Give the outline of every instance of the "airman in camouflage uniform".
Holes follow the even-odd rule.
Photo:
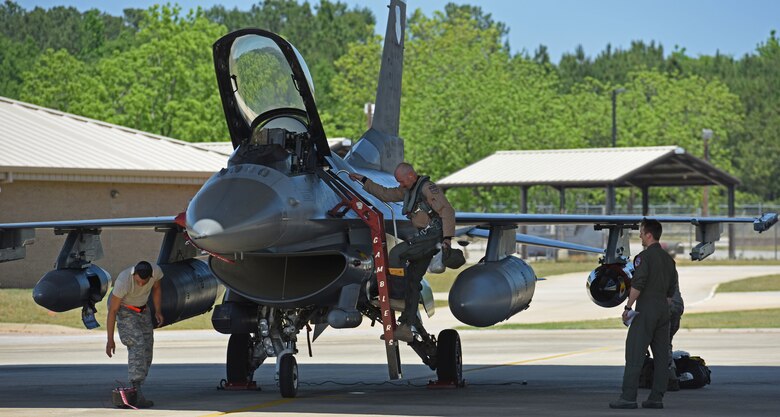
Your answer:
[[[141,261],[135,267],[124,270],[117,276],[109,302],[109,308],[107,322],[107,338],[106,353],[110,358],[115,353],[114,330],[115,324],[118,329],[120,340],[128,348],[128,379],[130,383],[137,391],[137,407],[146,408],[153,406],[153,402],[145,399],[140,388],[147,376],[153,358],[153,325],[150,310],[146,304],[151,293],[155,309],[155,314],[159,327],[163,322],[163,317],[161,311],[161,291],[160,280],[163,276],[162,270],[156,264],[154,268],[147,262]]]
[[[670,300],[679,284],[675,262],[659,243],[662,231],[661,223],[654,220],[647,220],[642,222],[640,229],[642,244],[646,249],[635,257],[634,262],[635,271],[632,280],[627,304],[623,314],[623,321],[627,320],[629,312],[635,302],[637,315],[630,326],[626,341],[626,361],[623,378],[622,393],[618,400],[610,403],[610,408],[637,408],[636,400],[640,374],[645,358],[648,346],[652,349],[654,360],[654,375],[652,389],[648,399],[642,403],[642,408],[663,408],[663,397],[667,387],[670,338]]]
[[[404,268],[404,310],[398,320],[400,324],[396,331],[396,338],[408,342],[413,340],[411,326],[420,326],[417,313],[420,296],[422,278],[432,258],[438,251],[436,245],[441,243],[444,250],[449,250],[455,231],[455,214],[454,210],[438,186],[429,180],[428,176],[418,176],[413,167],[407,163],[402,163],[397,166],[394,175],[400,186],[391,188],[383,187],[362,175],[354,173],[350,174],[350,178],[363,183],[363,188],[379,199],[386,202],[404,201],[403,212],[411,221],[418,231],[412,238],[395,246],[388,255],[391,269],[399,266]]]

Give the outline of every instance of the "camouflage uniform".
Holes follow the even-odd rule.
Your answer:
[[[146,379],[153,357],[153,326],[150,309],[146,308],[143,312],[138,313],[123,307],[117,312],[117,327],[120,340],[128,349],[128,380],[134,386],[140,386]]]
[[[674,260],[657,242],[636,256],[634,261],[635,271],[630,285],[641,292],[636,302],[636,310],[639,314],[635,317],[629,329],[626,341],[625,366],[621,398],[626,401],[636,401],[639,380],[647,349],[651,347],[654,358],[654,374],[652,390],[649,397],[649,401],[662,401],[667,386],[670,337],[670,307],[667,298],[671,298],[678,285],[678,277]]]
[[[132,278],[133,268],[129,268],[119,273],[114,283],[112,295],[119,297],[122,301],[122,305],[117,312],[116,323],[121,343],[128,348],[128,379],[131,385],[140,390],[140,386],[146,379],[153,357],[153,324],[150,309],[146,304],[155,283],[163,278],[163,273],[159,265],[152,265],[153,271],[148,283],[143,286],[136,286]],[[127,305],[135,307],[146,306],[141,313],[128,309]]]
[[[421,282],[431,260],[437,251],[436,245],[442,241],[444,236],[454,237],[455,229],[455,212],[439,187],[422,175],[409,191],[401,187],[387,188],[377,184],[366,177],[363,188],[384,202],[405,201],[405,213],[418,231],[412,238],[395,246],[388,255],[390,268],[404,268],[404,291],[405,309],[399,318],[399,322],[418,326],[417,313],[422,286]],[[418,193],[422,194],[418,201],[408,201]]]

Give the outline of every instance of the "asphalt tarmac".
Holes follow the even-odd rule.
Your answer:
[[[228,337],[212,331],[156,331],[155,357],[145,392],[156,403],[154,409],[137,411],[114,409],[109,398],[111,389],[127,377],[126,350],[120,346],[114,359],[104,356],[105,332],[44,327],[0,327],[0,416],[100,416],[111,415],[200,416],[268,414],[298,416],[372,415],[387,416],[536,416],[673,415],[696,416],[779,416],[780,408],[780,329],[700,330],[681,330],[675,338],[675,347],[703,357],[712,369],[712,384],[700,389],[667,393],[664,410],[610,410],[607,404],[618,397],[623,369],[625,330],[531,331],[461,330],[466,388],[432,390],[424,386],[435,376],[406,345],[401,348],[403,379],[389,382],[383,342],[378,339],[380,331],[365,324],[356,329],[326,331],[312,346],[314,356],[309,358],[303,333],[297,356],[301,383],[298,398],[282,399],[274,380],[274,359],[268,360],[254,375],[261,390],[236,392],[216,389],[225,374],[224,359]],[[426,323],[428,330],[435,333],[451,325],[447,314],[439,313]],[[709,305],[708,309],[718,309],[717,297],[706,296],[698,305]],[[737,303],[750,309],[750,292]],[[546,290],[538,286],[538,295],[555,289],[552,277]],[[562,304],[571,301],[563,290],[556,291]],[[575,318],[578,309],[560,309]],[[640,389],[639,401],[645,399],[649,391]],[[555,319],[566,318],[564,313],[555,313]],[[727,310],[732,303],[725,303],[721,308]],[[762,275],[766,270],[749,272]],[[702,270],[704,276],[715,272]]]
[[[561,416],[648,415],[719,416],[780,416],[780,330],[684,331],[676,338],[677,346],[706,359],[712,370],[712,384],[700,389],[666,393],[666,410],[610,410],[607,403],[618,396],[622,372],[624,331],[461,331],[467,388],[431,390],[424,387],[429,379],[435,379],[435,373],[423,366],[409,348],[402,347],[403,380],[388,381],[384,347],[373,328],[325,333],[313,346],[314,358],[309,358],[304,344],[298,356],[301,385],[297,398],[281,398],[274,382],[274,361],[265,364],[254,374],[261,391],[227,392],[216,388],[225,374],[223,362],[227,338],[210,331],[161,331],[156,334],[155,359],[146,387],[147,396],[156,402],[154,409],[138,411],[114,409],[110,402],[110,389],[127,376],[125,352],[111,359],[105,358],[102,333],[57,335],[21,334],[0,335],[0,416],[94,416],[117,415],[201,416],[265,414],[307,416],[363,415],[396,416],[501,416],[534,415]],[[640,390],[640,402],[649,392]]]

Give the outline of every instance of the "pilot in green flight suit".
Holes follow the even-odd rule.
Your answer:
[[[400,163],[396,168],[394,174],[400,186],[392,188],[387,188],[375,183],[365,176],[354,173],[350,174],[350,178],[363,183],[363,188],[379,199],[387,202],[404,201],[403,212],[418,230],[416,234],[406,241],[394,247],[388,255],[391,270],[406,263],[403,269],[404,297],[405,305],[404,310],[398,320],[400,324],[396,329],[395,338],[410,343],[413,339],[412,326],[420,326],[417,314],[422,286],[421,281],[433,257],[438,251],[436,245],[440,243],[448,254],[455,231],[455,212],[441,190],[425,176],[418,176],[413,167],[407,163]]]
[[[637,255],[634,260],[635,271],[633,275],[628,301],[623,314],[623,321],[627,320],[629,312],[635,301],[637,315],[630,326],[626,340],[625,365],[622,387],[622,394],[618,400],[610,403],[610,408],[637,408],[636,400],[640,374],[645,358],[648,346],[651,347],[654,359],[654,373],[652,389],[648,399],[642,403],[642,408],[663,408],[663,397],[667,387],[670,334],[670,315],[669,302],[678,284],[678,276],[675,262],[659,243],[662,231],[662,225],[657,220],[644,220],[640,228],[640,237],[645,250]]]

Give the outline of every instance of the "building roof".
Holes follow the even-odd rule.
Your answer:
[[[546,185],[562,188],[592,188],[610,185],[619,186],[677,186],[708,185],[736,185],[740,183],[738,179],[703,160],[689,154],[682,148],[674,146],[659,146],[653,147],[599,148],[551,150],[499,151],[438,181],[437,185],[443,188],[487,186],[519,186]]]
[[[34,180],[43,181],[112,182],[182,184],[201,184],[215,172],[226,166],[227,159],[224,153],[208,150],[190,143],[140,131],[1,97],[0,99],[0,181]]]

